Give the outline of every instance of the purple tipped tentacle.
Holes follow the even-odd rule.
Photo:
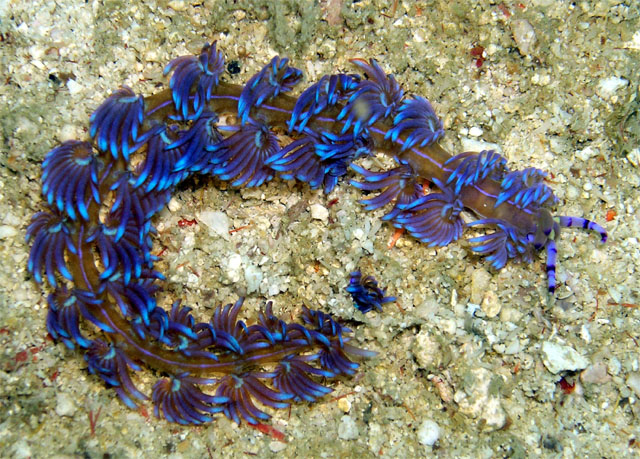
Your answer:
[[[268,301],[264,309],[259,315],[259,319],[258,323],[250,326],[246,329],[247,336],[244,342],[244,348],[247,353],[257,349],[265,349],[278,343],[293,342],[290,325],[283,320],[274,315],[272,309],[273,303]]]
[[[164,277],[155,271],[143,270],[140,276],[127,284],[124,283],[121,273],[117,272],[108,279],[103,280],[100,286],[99,293],[106,292],[113,298],[121,313],[124,317],[131,320],[133,329],[140,338],[144,339],[148,331],[153,328],[151,325],[151,318],[156,307],[155,294],[160,288],[155,281]]]
[[[128,163],[130,154],[138,149],[153,135],[160,129],[156,126],[143,133],[141,131],[144,119],[144,98],[135,94],[129,87],[122,87],[111,94],[96,110],[91,116],[90,120],[91,124],[90,134],[95,140],[100,151],[109,152],[114,160],[121,158]]]
[[[26,242],[33,240],[27,266],[28,270],[34,277],[37,283],[41,283],[43,270],[46,275],[46,279],[53,288],[57,287],[56,273],[71,281],[73,277],[67,266],[67,262],[65,258],[65,252],[77,253],[71,234],[71,229],[66,217],[58,213],[39,212],[34,215],[26,233]]]
[[[309,326],[314,330],[330,337],[337,337],[341,338],[343,332],[351,332],[348,328],[343,326],[334,320],[332,316],[321,311],[310,309],[303,305],[301,317],[303,323]]]
[[[528,261],[531,259],[531,244],[527,235],[522,235],[520,231],[504,220],[490,218],[475,221],[467,224],[468,227],[481,226],[494,226],[496,230],[491,233],[469,239],[472,251],[486,257],[494,269],[499,270],[503,268],[508,260],[512,258]]]
[[[223,411],[223,404],[228,403],[230,398],[220,396],[214,396],[204,393],[198,386],[204,384],[213,384],[217,380],[190,377],[188,373],[182,373],[169,378],[160,379],[153,387],[152,399],[154,404],[154,413],[157,418],[164,417],[167,421],[184,425],[191,424],[197,425],[209,422],[213,419],[211,415]]]
[[[507,234],[500,229],[489,234],[469,239],[470,245],[472,243],[471,250],[476,253],[485,256],[495,270],[501,270],[506,264],[508,257],[506,246],[507,240]]]
[[[501,155],[492,150],[484,150],[479,153],[471,153],[467,152],[454,156],[445,162],[444,166],[459,162],[454,170],[448,177],[446,182],[447,186],[453,184],[455,195],[459,194],[462,188],[476,184],[488,177],[490,177],[495,180],[501,178],[505,169],[506,161]]]
[[[548,206],[556,204],[557,200],[553,192],[543,181],[547,176],[546,172],[536,168],[528,168],[520,171],[513,171],[506,174],[500,184],[501,190],[495,203],[494,208],[509,200],[521,208],[536,208],[544,206]]]
[[[496,208],[505,202],[509,200],[519,192],[523,188],[523,183],[520,177],[523,171],[514,171],[508,173],[502,181],[501,184],[501,191],[497,198],[493,208]]]
[[[319,362],[322,368],[341,375],[353,375],[360,365],[357,363],[350,360],[343,346],[330,345],[324,348],[319,354]]]
[[[347,354],[358,357],[364,359],[372,358],[377,357],[379,353],[375,351],[370,350],[357,347],[345,342],[342,347],[342,348]]]
[[[232,180],[232,186],[239,186],[250,187],[259,186],[265,182],[270,180],[274,177],[273,170],[266,164],[267,160],[277,154],[280,150],[278,139],[265,123],[249,120],[249,122],[240,126],[229,127],[225,130],[233,130],[233,134],[215,145],[211,145],[207,150],[213,153],[210,163],[217,165],[213,170],[222,180]]]
[[[247,337],[247,327],[243,321],[237,319],[240,310],[244,301],[244,297],[240,297],[235,304],[220,305],[216,307],[210,323],[213,333],[211,337],[213,340],[212,344],[225,348],[240,355],[244,355],[243,345]]]
[[[267,165],[279,173],[282,178],[289,179],[297,179],[308,183],[313,189],[323,186],[325,194],[331,192],[337,183],[338,179],[346,174],[348,168],[355,159],[370,154],[370,140],[364,136],[355,137],[351,134],[337,135],[323,132],[319,133],[305,128],[305,136],[288,144],[281,150],[266,161]]]
[[[348,102],[336,119],[344,121],[342,135],[352,128],[354,135],[358,135],[364,130],[378,121],[394,115],[400,107],[404,93],[398,84],[393,75],[387,75],[378,64],[376,60],[372,58],[369,62],[359,59],[353,59],[352,62],[368,75],[369,80],[361,80],[349,98]]]
[[[349,135],[336,136],[328,133],[323,133],[321,142],[316,144],[315,154],[320,157],[324,167],[324,193],[327,194],[332,191],[336,185],[339,178],[346,174],[350,164],[357,159],[371,154],[371,143],[369,138],[365,134],[356,137]]]
[[[290,143],[284,147],[276,154],[269,158],[266,163],[269,167],[278,172],[280,177],[287,180],[296,179],[307,183],[314,189],[322,185],[325,177],[325,168],[320,159],[315,153],[316,139],[311,136],[305,136]]]
[[[100,256],[101,262],[104,268],[100,274],[100,280],[109,279],[119,268],[123,276],[124,283],[128,284],[132,278],[140,278],[144,266],[150,268],[152,263],[151,248],[151,240],[147,237],[141,237],[140,230],[132,221],[128,224],[120,240],[116,240],[118,232],[118,227],[110,223],[107,217],[107,223],[98,225],[89,234],[85,241],[96,243]]]
[[[148,192],[143,189],[143,187],[136,188],[133,174],[127,170],[119,173],[110,188],[111,191],[115,191],[115,198],[107,217],[110,222],[119,222],[117,233],[115,237],[116,242],[122,238],[128,226],[132,221],[139,228],[141,237],[144,237],[147,233],[147,226],[151,217],[161,210],[171,197],[171,187],[164,190],[155,190]]]
[[[58,316],[58,318],[63,320],[62,327],[65,321],[64,314],[71,314],[71,309],[66,309],[66,307],[72,307],[75,311],[73,313],[83,317],[105,333],[113,333],[114,331],[112,327],[97,317],[97,315],[100,311],[103,300],[97,297],[95,293],[93,292],[77,288],[74,288],[69,292],[67,301],[62,305],[57,306],[65,306],[65,312],[62,312],[63,316]],[[83,343],[77,342],[83,347],[88,347]],[[62,292],[66,290],[65,288]]]
[[[47,329],[53,338],[62,340],[68,348],[73,349],[76,343],[82,348],[88,348],[91,342],[81,334],[79,327],[79,323],[80,317],[88,317],[87,308],[101,304],[101,300],[95,297],[92,293],[78,289],[74,289],[68,290],[66,286],[61,286],[48,296],[48,300],[49,309],[47,319]]]
[[[312,118],[328,108],[346,100],[353,92],[361,81],[359,75],[337,74],[335,75],[325,75],[319,81],[308,88],[298,97],[288,124],[289,131],[303,132],[307,124]]]
[[[218,118],[216,114],[206,110],[199,119],[188,130],[180,132],[178,139],[168,145],[165,149],[172,150],[181,151],[181,156],[175,163],[173,167],[173,172],[187,171],[192,172],[209,173],[213,169],[212,162],[216,157],[212,153],[215,148],[223,139],[216,125]]]
[[[278,96],[278,94],[290,91],[302,78],[302,73],[299,69],[288,66],[289,59],[276,56],[262,70],[248,80],[239,98],[237,112],[243,126],[248,121],[251,109],[259,107],[266,101]]]
[[[397,167],[388,171],[377,173],[367,170],[355,164],[350,165],[352,169],[364,176],[365,182],[350,181],[351,185],[359,189],[368,191],[384,189],[378,196],[372,198],[360,200],[360,203],[365,205],[365,210],[373,210],[383,206],[395,200],[393,209],[381,218],[386,221],[393,220],[402,212],[403,207],[416,200],[422,196],[422,187],[420,178],[406,161],[400,160],[400,165]]]
[[[557,199],[550,188],[545,183],[538,183],[536,185],[519,190],[513,198],[513,204],[524,209],[527,208],[531,210],[543,206],[556,204]]]
[[[129,171],[123,171],[109,189],[116,192],[115,198],[110,210],[109,221],[119,221],[118,229],[115,238],[116,242],[120,240],[124,234],[130,219],[133,217],[133,212],[140,208],[140,203],[136,201],[139,195],[135,193],[134,183],[132,175]],[[141,225],[144,219],[140,217],[140,212],[136,212],[136,224]]]
[[[175,107],[183,120],[191,120],[198,119],[202,113],[206,105],[210,100],[213,89],[218,85],[219,78],[225,70],[223,53],[216,49],[216,41],[212,44],[205,44],[198,56],[182,56],[172,60],[164,69],[165,75],[173,71],[170,82],[170,86]]]
[[[137,198],[135,201],[136,207],[134,207],[136,222],[140,221],[139,226],[141,229],[141,234],[145,234],[149,232],[147,228],[150,223],[150,219],[157,213],[160,212],[169,201],[172,195],[172,189],[170,188],[163,191],[157,191],[145,192],[136,190]]]
[[[42,192],[50,206],[55,205],[59,212],[65,212],[73,220],[77,220],[77,213],[84,221],[89,220],[88,208],[92,198],[96,203],[100,202],[97,179],[97,162],[91,143],[74,140],[70,140],[63,143],[46,154],[42,166]]]
[[[303,311],[301,315],[301,319],[310,330],[310,334],[319,349],[317,358],[322,370],[329,371],[336,374],[341,374],[352,375],[360,365],[349,358],[348,354],[362,356],[359,349],[347,344],[349,338],[344,336],[345,332],[350,334],[351,330],[335,321],[330,315],[317,310],[312,310],[303,306]]]
[[[216,330],[212,324],[208,323],[198,323],[194,326],[194,330],[197,334],[197,340],[195,344],[189,348],[189,350],[193,349],[198,350],[212,346],[235,353],[239,355],[244,355],[244,347],[241,345],[236,337],[222,329]],[[243,339],[243,345],[246,340]]]
[[[144,333],[148,333],[152,338],[165,345],[172,347],[172,344],[169,339],[165,334],[169,328],[169,320],[167,312],[163,308],[157,307],[153,309],[149,315],[149,325],[143,328],[139,331],[134,331],[139,336],[141,332]]]
[[[285,341],[287,336],[287,323],[278,317],[273,312],[273,301],[268,301],[265,306],[263,311],[259,315],[259,324],[270,332],[271,336],[274,340],[274,342],[278,342]]]
[[[126,352],[112,343],[107,343],[99,339],[92,341],[88,349],[85,354],[85,359],[88,364],[88,369],[91,373],[99,376],[108,385],[114,387],[121,400],[129,407],[133,409],[137,409],[137,403],[132,399],[145,400],[149,398],[139,391],[132,382],[130,375],[130,370],[137,371],[142,370],[131,358],[127,356]]]
[[[445,246],[461,237],[464,227],[464,222],[460,214],[463,209],[463,204],[451,188],[434,178],[433,183],[440,188],[441,193],[432,193],[418,198],[405,205],[400,206],[401,211],[394,220],[398,227],[404,228],[414,237],[424,243],[428,243],[430,247],[435,246]]]
[[[318,399],[331,392],[332,389],[322,385],[313,380],[309,375],[320,376],[330,378],[336,376],[336,374],[326,370],[314,368],[306,363],[310,356],[300,356],[290,355],[278,363],[274,372],[275,376],[273,380],[274,387],[281,392],[293,394],[292,401],[301,401],[314,402]]]
[[[167,132],[166,128],[162,127],[160,131],[150,138],[147,143],[147,150],[144,162],[139,165],[136,169],[136,178],[132,185],[135,189],[142,186],[144,192],[148,193],[155,191],[159,192],[164,191],[176,185],[188,176],[188,171],[176,170],[175,164],[180,160],[183,154],[181,149],[171,147],[172,141]]]
[[[286,408],[291,404],[287,401],[293,398],[293,394],[279,392],[269,388],[261,382],[258,378],[273,378],[276,374],[264,374],[257,372],[248,372],[250,373],[228,375],[222,378],[216,392],[217,396],[229,398],[228,402],[224,403],[223,413],[231,420],[240,425],[242,419],[251,424],[256,424],[261,420],[268,420],[270,416],[256,407],[253,398],[262,404],[277,409]]]
[[[395,143],[402,132],[409,132],[406,139],[402,145],[401,152],[417,146],[422,148],[437,142],[440,138],[444,136],[444,129],[441,121],[437,116],[428,100],[419,96],[412,96],[412,98],[403,100],[393,121],[393,127],[386,132],[385,139]]]
[[[176,300],[172,305],[171,309],[168,315],[168,320],[167,329],[165,333],[166,339],[170,347],[174,347],[181,351],[185,351],[189,352],[195,350],[199,350],[197,345],[198,335],[195,326],[195,320],[191,313],[191,308],[187,306],[182,306],[180,300]],[[213,360],[217,360],[216,356]]]

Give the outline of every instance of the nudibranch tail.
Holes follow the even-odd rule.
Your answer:
[[[367,210],[388,208],[383,218],[428,245],[441,247],[461,238],[465,228],[487,227],[489,232],[469,238],[472,252],[485,256],[494,269],[502,269],[510,259],[531,262],[536,251],[547,251],[548,290],[555,291],[556,240],[561,228],[578,227],[597,232],[605,242],[608,233],[596,223],[577,217],[552,217],[551,208],[557,201],[541,170],[510,171],[504,158],[492,150],[451,155],[438,144],[444,133],[443,126],[427,99],[405,94],[398,82],[373,59],[352,61],[365,75],[337,74],[324,76],[296,97],[290,94],[303,76],[286,58],[275,57],[243,86],[223,82],[224,57],[214,44],[205,46],[199,55],[175,58],[164,70],[170,77],[169,89],[144,98],[125,86],[111,94],[90,117],[90,141],[70,140],[52,149],[43,159],[42,188],[46,210],[34,215],[25,236],[32,245],[27,267],[37,283],[46,282],[53,291],[48,298],[47,328],[52,337],[83,351],[90,372],[100,377],[130,408],[149,398],[136,386],[134,374],[146,366],[166,375],[154,385],[151,396],[156,415],[180,424],[202,424],[220,412],[236,422],[260,423],[269,416],[261,407],[284,408],[297,401],[315,401],[331,391],[325,382],[341,375],[353,375],[360,365],[353,360],[376,355],[352,345],[352,331],[327,314],[303,306],[299,319],[288,322],[276,316],[268,302],[254,325],[239,319],[243,301],[216,308],[209,322],[197,322],[189,308],[176,301],[168,312],[155,300],[165,277],[154,269],[157,259],[152,253],[155,216],[168,202],[177,186],[195,173],[213,175],[238,187],[258,187],[277,176],[290,180],[296,179],[329,193],[350,168],[362,177],[349,183],[362,191],[379,193],[361,200]],[[347,289],[363,313],[392,301],[372,277],[353,272]],[[395,164],[387,170],[372,171],[353,162],[376,152],[387,153]],[[231,124],[220,126],[221,116],[230,114]],[[474,221],[465,224],[464,213],[476,216]]]

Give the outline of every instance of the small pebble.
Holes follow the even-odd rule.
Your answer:
[[[175,11],[180,12],[186,10],[186,6],[184,0],[173,0],[169,2],[168,2],[167,6],[168,6]]]
[[[537,40],[534,28],[532,26],[526,19],[517,19],[512,22],[511,27],[514,39],[518,48],[522,56],[528,56],[535,45]]]
[[[420,426],[417,433],[419,443],[426,446],[432,446],[438,441],[441,431],[441,430],[437,423],[431,420],[424,420]]]
[[[486,269],[482,268],[478,268],[473,271],[471,278],[471,302],[476,304],[480,304],[482,302],[485,292],[487,292],[491,278],[490,273]]]
[[[358,438],[359,434],[359,430],[357,425],[354,419],[350,415],[346,415],[341,418],[340,424],[338,428],[338,435],[340,439],[345,440],[354,440]]]
[[[631,372],[627,378],[626,383],[629,388],[633,390],[633,391],[637,397],[640,397],[640,373],[636,372]]]
[[[169,210],[172,212],[176,212],[181,208],[181,204],[179,200],[174,197],[172,197],[169,202],[168,205]]]
[[[498,298],[496,293],[492,291],[487,291],[483,299],[481,304],[481,308],[488,318],[492,318],[497,316],[500,312],[502,306]]]
[[[418,364],[421,369],[430,370],[434,369],[441,360],[442,351],[440,345],[433,335],[427,330],[421,330],[415,338],[414,344],[411,349],[411,351]]]
[[[198,220],[210,229],[210,233],[225,238],[229,238],[229,226],[230,226],[228,217],[223,212],[215,211],[202,211],[197,216]]]
[[[249,264],[245,269],[244,275],[247,286],[247,294],[249,294],[257,291],[263,279],[263,272],[259,268],[252,264]]]
[[[600,80],[596,92],[597,94],[604,99],[610,98],[620,89],[627,86],[629,83],[629,81],[623,78],[617,77],[609,77]]]
[[[351,407],[351,403],[346,397],[338,400],[337,404],[339,409],[345,413],[349,412]]]
[[[14,443],[11,447],[12,457],[18,459],[29,459],[35,456],[34,455],[29,445],[25,439],[20,439]]]
[[[287,443],[278,441],[271,441],[269,444],[269,448],[271,452],[276,453],[281,452],[287,447]]]
[[[616,376],[621,372],[622,366],[620,360],[615,357],[611,357],[609,360],[608,366],[607,367],[608,371],[611,375]]]
[[[543,342],[541,350],[543,363],[551,373],[556,374],[562,371],[570,371],[583,370],[589,365],[589,361],[578,353],[576,350],[571,347],[552,342],[547,341]]]
[[[472,137],[478,137],[482,136],[483,132],[484,131],[480,128],[475,126],[469,129],[469,135]]]
[[[569,185],[568,184],[565,191],[567,198],[572,200],[577,198],[579,195],[579,191],[575,186]]]
[[[230,283],[235,283],[239,282],[243,273],[242,270],[242,260],[241,255],[237,254],[231,254],[227,259],[225,265],[225,272],[227,279]]]
[[[477,368],[469,371],[469,379],[471,384],[463,390],[458,390],[454,395],[454,400],[458,405],[461,413],[471,417],[482,421],[484,431],[493,431],[502,429],[505,425],[507,421],[507,416],[502,404],[501,397],[496,391],[491,389],[493,377],[498,377],[488,370],[484,368]]]
[[[18,233],[17,229],[11,226],[7,225],[0,225],[0,240],[5,239],[12,237],[13,237],[18,234]]]
[[[70,417],[74,415],[76,411],[76,407],[72,398],[68,394],[62,393],[58,393],[56,397],[56,406],[55,411],[58,416],[68,416]]]
[[[67,87],[70,93],[72,94],[76,94],[83,91],[84,87],[73,79],[69,79],[67,82]]]
[[[364,232],[361,228],[355,228],[353,232],[353,236],[360,241],[364,240],[366,236]]]
[[[78,138],[83,134],[76,125],[69,124],[65,124],[60,130],[58,136],[60,141],[63,142],[70,140],[74,140]]]
[[[611,380],[611,376],[607,372],[607,365],[603,361],[599,361],[588,367],[581,373],[580,377],[583,383],[600,384],[606,383],[607,381]]]
[[[636,148],[632,150],[627,154],[627,158],[630,162],[636,168],[640,166],[640,148]]]
[[[385,436],[383,427],[381,425],[374,422],[370,422],[368,427],[369,429],[367,442],[369,446],[370,451],[378,452],[386,442],[386,438]],[[386,425],[385,428],[389,428]]]
[[[320,220],[326,223],[328,220],[329,213],[328,209],[321,205],[321,204],[311,204],[310,209],[311,215],[313,219]]]
[[[586,148],[579,150],[574,155],[584,161],[587,161],[593,158],[599,154],[599,150],[595,149],[591,146],[587,146]]]

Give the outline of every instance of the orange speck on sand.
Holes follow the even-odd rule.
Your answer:
[[[387,246],[388,249],[392,249],[403,234],[405,229],[399,228],[397,229],[396,229]]]

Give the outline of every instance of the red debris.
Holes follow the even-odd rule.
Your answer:
[[[95,413],[94,414],[93,410],[90,410],[86,413],[88,414],[89,422],[90,427],[91,437],[95,436],[97,422],[99,418],[101,411],[101,405]]]
[[[142,416],[147,420],[150,418],[148,411],[145,406],[141,405],[138,409],[139,414]]]
[[[498,5],[498,8],[503,14],[506,18],[509,18],[511,15],[510,11],[508,9],[503,2]]]
[[[183,218],[184,219],[182,219],[178,221],[178,225],[180,228],[192,226],[198,223],[196,219],[191,220]]]
[[[276,429],[273,426],[265,424],[259,423],[254,425],[252,424],[247,424],[251,427],[259,431],[264,434],[268,435],[272,438],[278,441],[282,442],[286,442],[284,433]]]
[[[470,52],[471,56],[476,59],[475,60],[475,66],[478,68],[482,67],[483,63],[484,63],[485,59],[483,55],[485,48],[479,45],[471,49]]]
[[[245,229],[250,227],[252,225],[248,224],[247,225],[241,226],[237,228],[232,229],[227,232],[230,234],[234,234],[232,233],[238,232]]]
[[[568,381],[563,377],[558,383],[558,384],[562,390],[565,394],[570,394],[574,392],[576,386],[575,382],[571,383]]]
[[[471,49],[470,52],[473,57],[481,57],[484,51],[484,47],[478,45]]]

